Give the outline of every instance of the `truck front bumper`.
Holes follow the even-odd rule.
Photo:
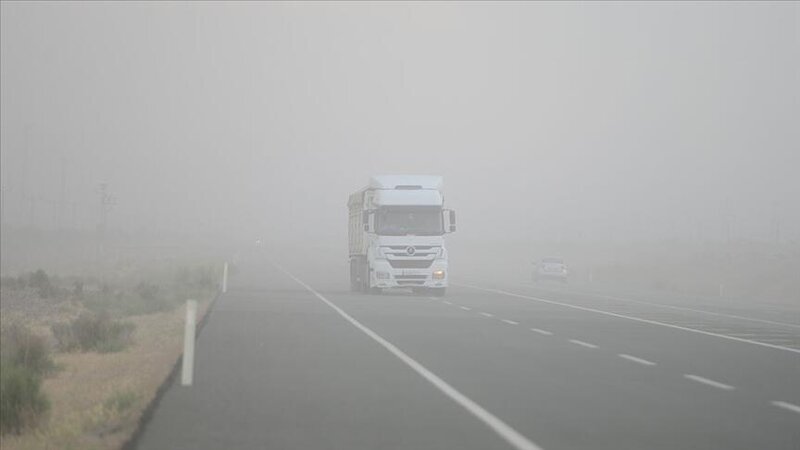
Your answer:
[[[382,260],[378,260],[373,262],[373,269],[370,274],[371,280],[371,286],[379,288],[403,288],[407,287],[440,288],[444,288],[448,286],[448,281],[449,275],[447,262],[444,260],[435,260],[430,268],[420,269],[402,269],[392,268],[388,261]]]

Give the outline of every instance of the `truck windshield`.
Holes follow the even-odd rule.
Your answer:
[[[392,235],[396,236],[409,235],[440,235],[443,233],[442,212],[440,207],[433,206],[429,207],[411,206],[396,206],[392,207],[381,207],[378,211],[376,217],[376,232],[380,235]]]

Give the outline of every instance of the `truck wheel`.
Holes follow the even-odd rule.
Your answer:
[[[431,288],[430,291],[431,295],[437,297],[444,297],[446,294],[446,288]]]
[[[355,261],[351,261],[350,268],[350,292],[356,292],[360,291],[359,281],[358,275],[357,264]]]
[[[363,293],[369,293],[371,288],[370,283],[369,270],[369,266],[365,265],[361,271],[360,270],[361,276],[360,291]]]

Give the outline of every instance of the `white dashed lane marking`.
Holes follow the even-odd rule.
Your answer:
[[[652,366],[656,365],[656,363],[654,362],[626,354],[618,354],[618,356],[624,359],[638,363],[643,365]]]
[[[557,305],[578,310],[590,312],[628,320],[680,330],[740,342],[786,351],[794,353],[800,354],[800,348],[795,348],[742,338],[725,334],[663,322],[598,309],[532,296],[519,294],[503,290],[486,288],[465,284],[459,284],[457,285],[487,292],[497,293],[503,295],[550,304]]]
[[[800,406],[792,404],[787,402],[779,401],[772,401],[771,404],[780,408],[793,412],[800,414]]]
[[[572,339],[568,341],[571,342],[577,345],[579,345],[587,348],[594,349],[598,348],[598,346],[597,345],[578,340]]]
[[[702,377],[696,375],[686,374],[683,376],[688,379],[720,389],[725,390],[734,390],[736,387],[719,382]]]
[[[684,374],[684,378],[719,389],[729,391],[737,389],[730,385],[706,378],[696,375],[688,374]],[[621,353],[617,357],[642,365],[649,366],[654,366],[658,363],[627,354]],[[790,403],[782,401],[771,401],[772,405],[788,411],[800,414],[800,406]],[[569,342],[590,349],[598,349],[598,345],[575,339],[569,339]],[[549,331],[534,327],[529,329],[532,331],[542,335],[550,336],[554,334]],[[510,325],[519,325],[519,322],[508,319],[499,319],[503,322]],[[494,314],[486,312],[479,312],[480,315],[490,318],[495,317]],[[461,309],[465,311],[471,311],[473,308],[457,305]],[[445,305],[453,305],[451,301],[441,300]],[[440,300],[432,296],[430,300]]]

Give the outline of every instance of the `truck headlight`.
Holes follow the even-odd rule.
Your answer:
[[[440,280],[445,278],[445,271],[443,270],[436,270],[435,272],[434,270],[432,275],[433,279],[435,279]]]
[[[377,271],[376,274],[376,278],[379,279],[388,279],[390,278],[390,274],[389,272],[381,271]]]

